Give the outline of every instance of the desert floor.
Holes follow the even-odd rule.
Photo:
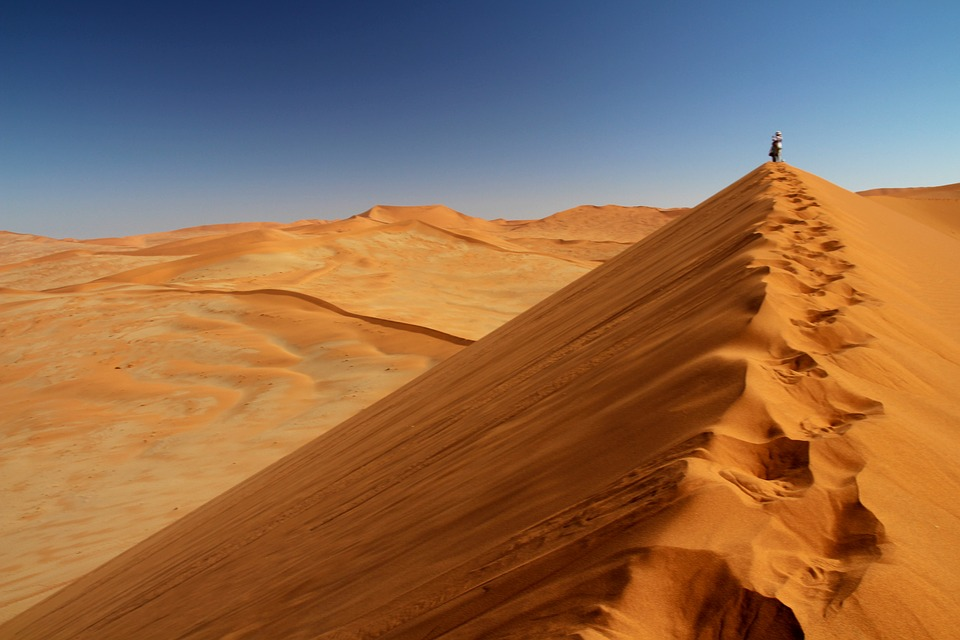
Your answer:
[[[0,551],[0,620],[12,616],[379,399],[646,235],[680,213],[643,207],[579,207],[541,220],[489,221],[436,207],[379,207],[345,220],[207,226],[143,236],[75,241],[0,232],[0,416],[0,527],[4,542]]]

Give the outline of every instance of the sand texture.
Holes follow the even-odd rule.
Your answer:
[[[960,624],[960,465],[960,281],[958,239],[940,224],[847,190],[784,163],[763,166],[400,388],[0,627],[3,638],[419,638],[742,639],[939,639],[955,637]],[[474,240],[489,232],[480,225],[462,232]],[[160,262],[135,272],[171,270]],[[466,338],[449,325],[430,328]]]
[[[586,208],[594,214],[609,209],[607,235],[596,240],[595,220],[567,214],[564,228],[535,234],[538,221],[485,221],[435,205],[431,207],[379,207],[344,221],[215,225],[135,237],[72,241],[0,232],[0,532],[0,620],[9,618],[409,381],[663,224],[671,216],[649,208]],[[524,246],[510,240],[515,234],[536,245]]]

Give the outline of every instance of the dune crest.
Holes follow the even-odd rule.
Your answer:
[[[378,205],[355,217],[372,221],[382,224],[391,224],[407,222],[420,222],[436,227],[453,230],[466,229],[487,230],[491,231],[498,230],[500,225],[495,222],[469,216],[442,205],[411,206]]]
[[[943,271],[956,258],[953,238],[796,168],[766,163],[701,205],[390,395],[3,626],[0,633],[21,638],[200,637],[423,638],[784,638],[948,638],[960,623],[955,585],[960,561],[943,551],[960,541],[960,510],[951,498],[960,488],[955,427],[960,419],[960,338],[956,324],[958,275]]]

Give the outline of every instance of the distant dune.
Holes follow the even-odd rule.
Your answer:
[[[605,226],[616,241],[584,239],[585,226],[575,224],[530,248],[511,240],[514,228],[531,222],[483,221],[443,207],[379,207],[345,220],[210,225],[132,237],[72,241],[0,232],[0,359],[0,506],[0,620],[12,616],[389,393],[646,235],[664,221],[653,208],[647,226],[612,215]]]
[[[906,214],[917,220],[954,236],[960,238],[960,183],[934,187],[888,189],[878,189],[859,192],[874,201]]]
[[[168,443],[152,453],[164,462],[140,473],[170,473],[156,484],[175,492],[258,442],[260,424],[279,424],[270,413],[287,404],[298,429],[321,423],[315,389],[326,373],[310,354],[324,345],[349,351],[374,334],[394,346],[379,349],[409,359],[397,344],[433,344],[432,366],[398,365],[415,379],[1,626],[2,638],[650,638],[786,639],[950,638],[960,626],[960,504],[960,437],[960,251],[945,216],[859,195],[783,163],[765,164],[595,269],[582,265],[582,276],[481,338],[450,312],[453,307],[486,308],[508,292],[499,284],[519,263],[489,270],[492,255],[519,260],[509,233],[482,242],[486,228],[443,229],[414,215],[377,221],[396,228],[370,242],[368,229],[349,230],[304,259],[306,248],[238,254],[225,238],[223,260],[136,255],[112,276],[47,293],[6,290],[4,333],[18,338],[2,383],[24,401],[55,384],[39,419],[24,405],[4,446],[4,466],[15,464],[24,506],[68,507],[65,518],[99,518],[104,547],[114,541],[112,516],[153,517],[173,502],[59,505],[84,495],[52,484],[77,482],[85,471],[102,475],[101,491],[132,492],[139,476],[113,476],[115,465],[150,450],[151,439],[122,425],[149,391],[154,400],[138,409],[191,443]],[[343,316],[304,297],[314,279],[303,262],[327,260],[368,277],[358,291],[417,280],[398,255],[409,245],[420,263],[453,247],[463,255],[462,298],[442,303],[427,327],[439,336],[361,323],[366,316],[409,324],[391,295],[347,306],[347,291],[318,287],[309,295],[356,315]],[[84,539],[58,540],[73,524],[38,513],[34,562],[63,563]],[[106,349],[108,334],[123,344],[141,339],[169,350],[162,361],[145,358],[145,347]],[[582,259],[565,256],[522,273],[514,287]],[[75,475],[31,477],[30,464],[52,467],[64,455]],[[98,368],[81,386],[56,366]],[[269,278],[252,266],[270,254],[285,256]],[[201,415],[231,416],[200,438]],[[40,277],[32,262],[14,270],[24,279]],[[58,351],[48,347],[72,329],[73,343]],[[324,326],[348,335],[316,342]],[[135,323],[128,318],[137,303],[151,308]],[[46,355],[32,360],[28,332]],[[236,296],[238,280],[256,289]],[[455,339],[480,339],[463,349]],[[22,464],[12,451],[33,456]]]

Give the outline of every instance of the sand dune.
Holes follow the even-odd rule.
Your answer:
[[[598,206],[585,205],[566,210],[540,220],[504,222],[506,236],[515,243],[532,249],[596,260],[609,259],[686,211],[688,209],[657,209],[649,207],[627,207],[614,205]]]
[[[960,183],[948,185],[932,187],[889,189],[878,189],[860,192],[860,194],[868,197],[872,200],[912,217],[939,230],[946,232],[956,237],[960,237]]]
[[[883,188],[861,191],[857,193],[868,197],[879,196],[889,196],[916,199],[941,199],[956,200],[960,199],[960,183],[930,187],[887,188]]]
[[[0,532],[0,619],[7,619],[407,382],[599,264],[566,249],[557,253],[515,245],[504,234],[510,223],[478,220],[442,207],[379,207],[344,221],[211,225],[125,238],[63,240],[0,232],[0,391]],[[573,231],[560,240],[595,254]]]
[[[495,222],[468,216],[442,205],[422,206],[390,206],[378,205],[363,213],[359,217],[385,224],[414,221],[423,222],[438,227],[450,229],[475,229],[493,231],[501,227]]]
[[[668,222],[685,213],[687,209],[658,209],[650,207],[628,207],[615,205],[597,206],[586,205],[562,211],[542,219],[525,222],[521,221],[509,223],[509,234],[514,237],[540,237],[561,239],[576,238],[600,241],[632,243],[651,233]]]
[[[0,636],[23,638],[229,637],[234,638],[753,638],[948,638],[960,624],[960,556],[952,552],[960,538],[956,425],[960,423],[960,276],[955,268],[958,241],[948,233],[787,165],[766,163],[712,198],[373,405],[0,627]]]

